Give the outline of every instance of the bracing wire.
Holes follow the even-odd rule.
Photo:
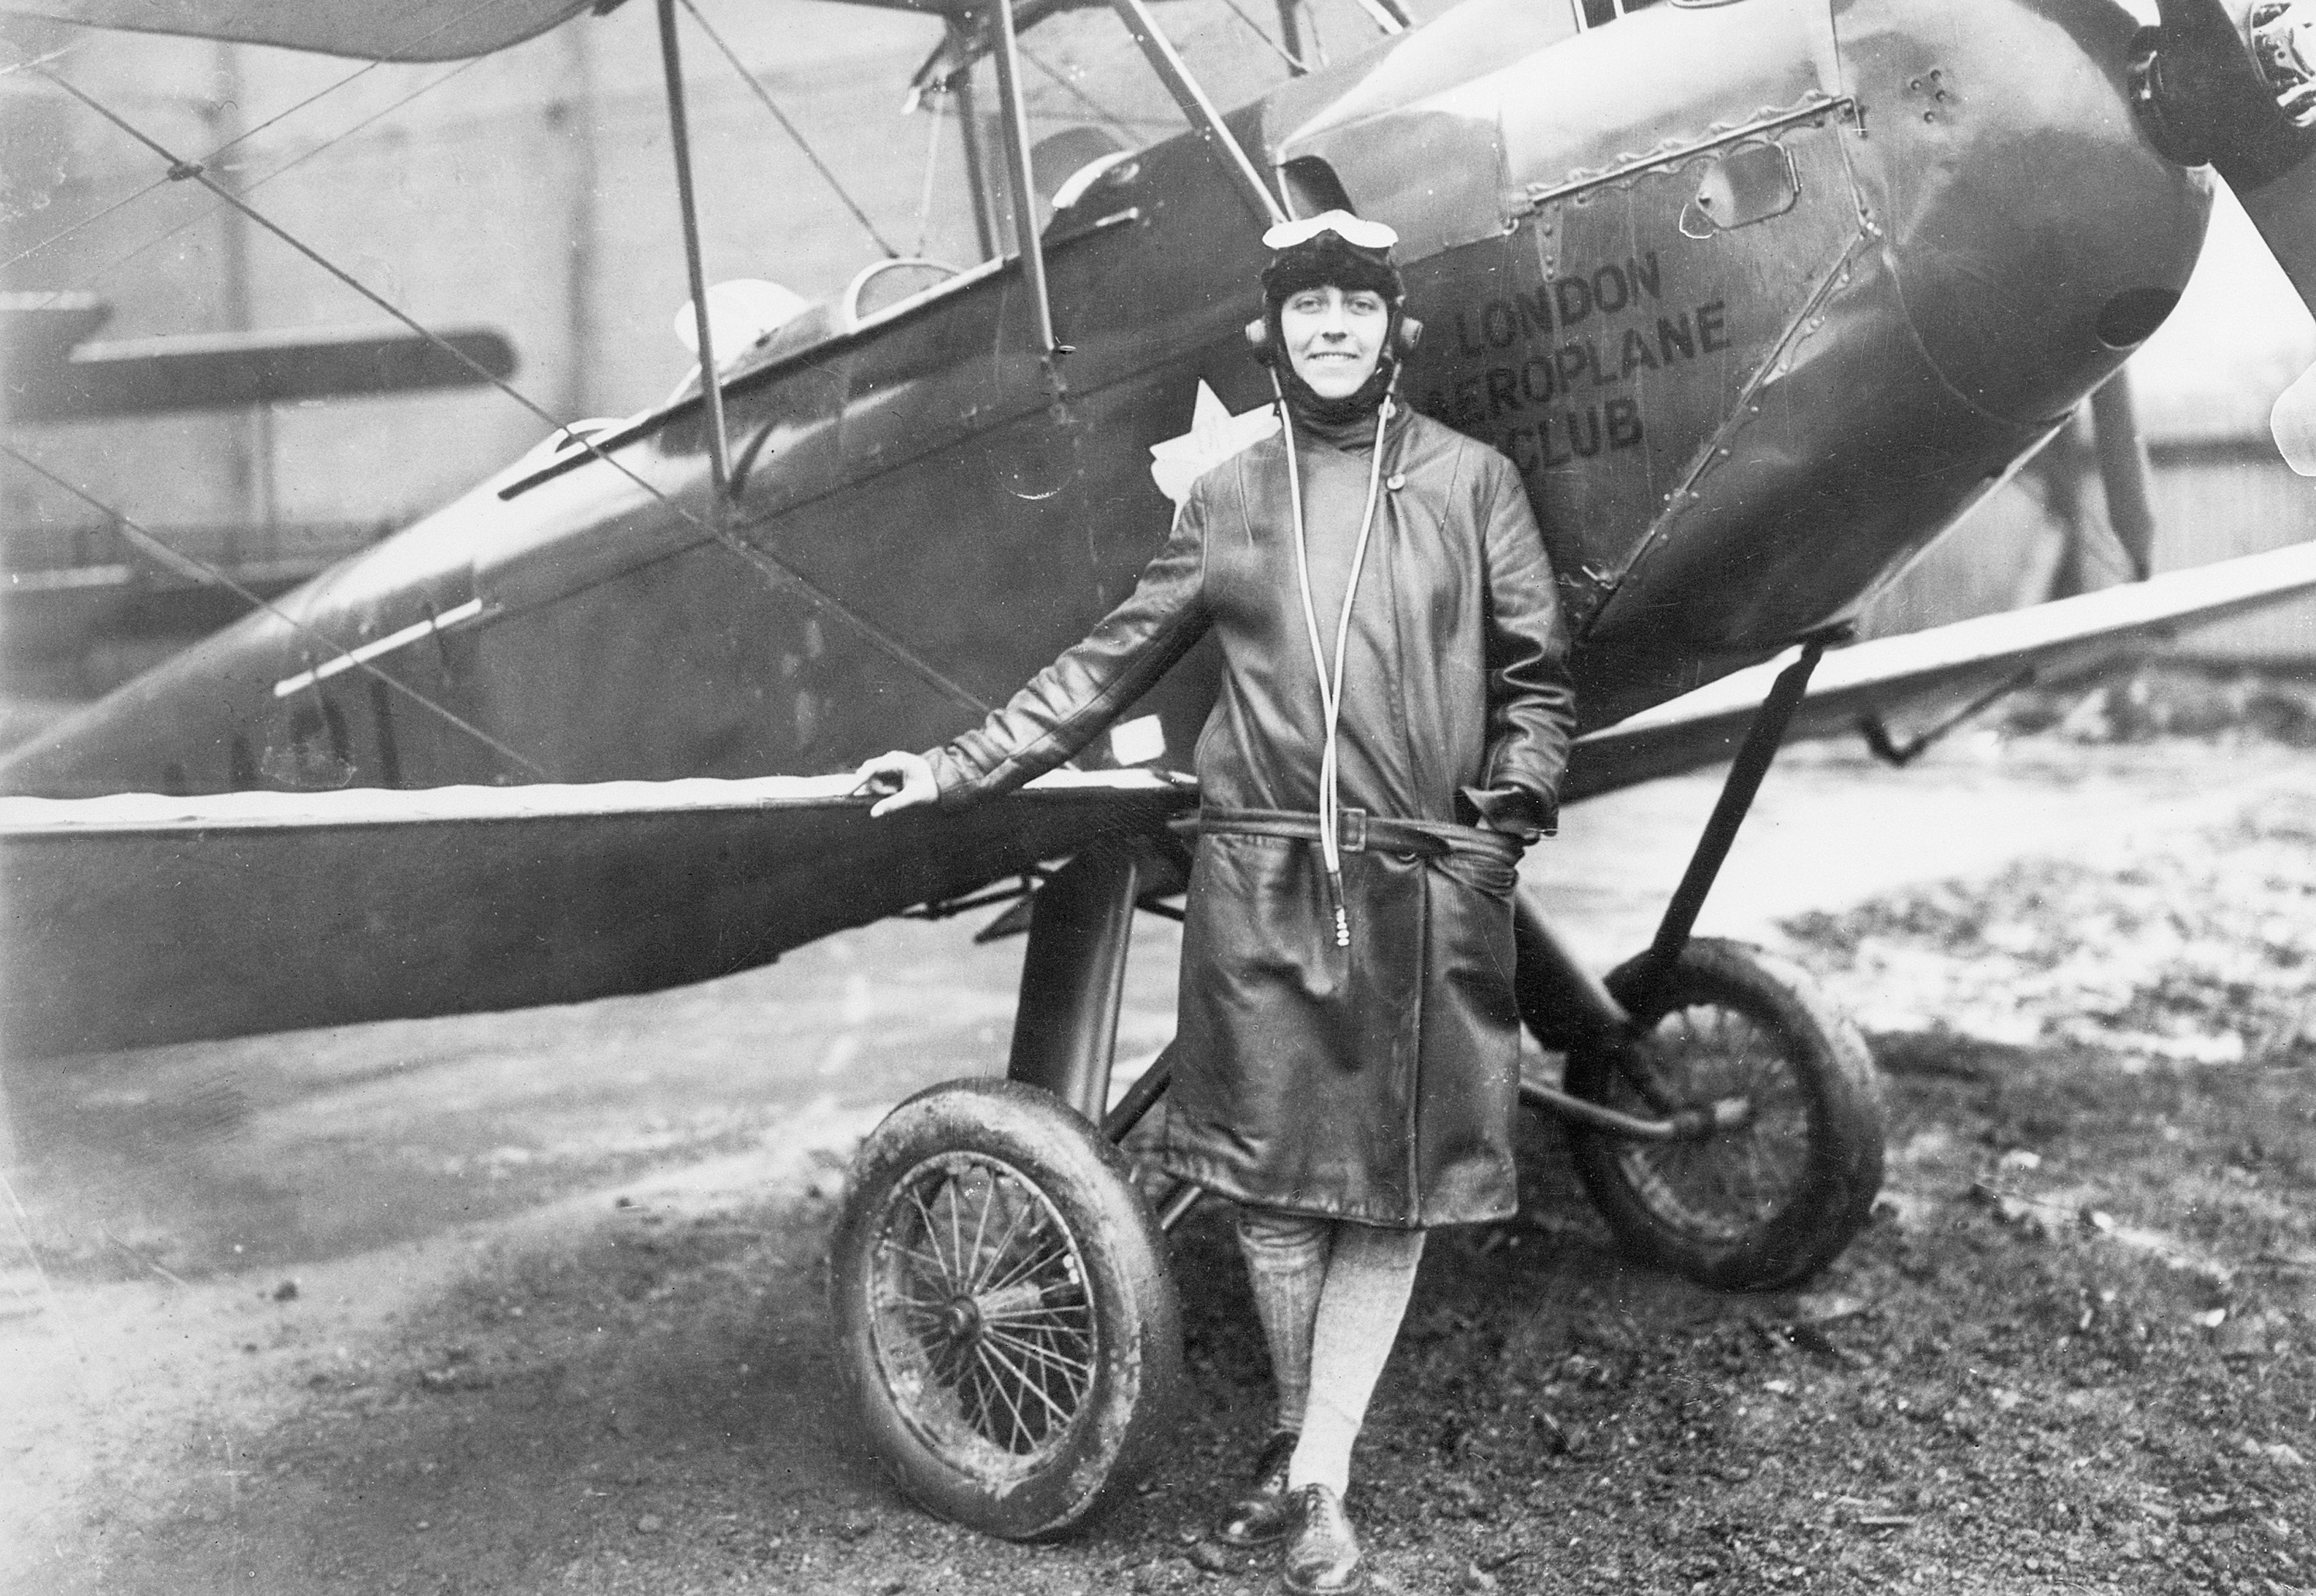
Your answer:
[[[82,501],[167,560],[186,567],[202,580],[225,589],[257,609],[264,610],[330,651],[331,655],[347,657],[357,668],[409,698],[542,781],[554,779],[543,767],[423,693],[390,676],[359,656],[346,653],[341,645],[227,575],[221,568],[183,551],[6,441],[0,439],[0,453]]]
[[[4,1166],[0,1166],[0,1196],[5,1197],[13,1227],[50,1310],[58,1316],[75,1355],[76,1374],[85,1389],[88,1358],[72,1316],[67,1314],[41,1259],[32,1232],[31,1217],[9,1179]]]
[[[452,27],[461,25],[508,4],[506,0],[481,0],[477,5],[407,40],[398,50],[372,60],[228,139],[203,159],[209,161],[263,131],[306,107],[344,88],[381,66],[402,64],[402,56]],[[479,56],[469,58],[469,65],[483,58]]]
[[[0,65],[0,77],[5,77],[25,70],[61,59],[84,47],[81,42],[76,42],[49,51],[30,61]]]
[[[485,58],[474,57],[440,75],[376,111],[353,123],[256,179],[239,186],[243,195],[252,193],[370,126],[401,110],[434,89],[480,65]],[[190,228],[215,217],[228,208],[214,205],[148,239],[85,275],[76,288],[54,290],[42,304],[52,304],[65,294],[85,289],[129,262]],[[174,181],[165,175],[129,199],[137,199]]]
[[[103,208],[60,229],[0,262],[0,271],[12,267],[94,226],[106,217],[144,199],[158,190],[167,186],[169,180],[164,176]]]
[[[1017,40],[1017,48],[1022,57],[1070,95],[1085,106],[1099,119],[1107,122],[1131,143],[1141,143],[1141,137],[1129,123],[1095,99],[1063,72],[1048,63],[1025,43]]]
[[[39,74],[169,164],[170,177],[199,182],[215,196],[512,400],[552,429],[575,437],[586,453],[614,469],[682,522],[725,547],[769,579],[793,586],[811,603],[846,624],[877,651],[954,701],[977,713],[987,714],[992,705],[946,675],[907,645],[787,563],[737,536],[721,521],[702,519],[601,448],[592,438],[570,433],[566,424],[512,385],[218,182],[197,164],[189,163],[85,92],[44,68]]]
[[[877,248],[888,258],[898,258],[898,252],[887,243],[864,209],[855,201],[840,179],[708,20],[690,0],[681,0],[685,10],[872,238]]]
[[[1307,72],[1309,68],[1305,62],[1290,52],[1279,41],[1276,40],[1234,0],[1223,0],[1225,6],[1258,39],[1293,70],[1298,73]]]
[[[925,256],[929,244],[941,133],[946,118],[936,103],[930,109],[928,117],[930,127],[918,217],[918,230],[914,253],[919,259]]]
[[[380,66],[398,63],[401,53],[418,47],[448,28],[458,26],[507,4],[507,0],[482,0],[481,4],[407,40],[397,52],[366,62],[363,66],[229,138],[199,158],[202,164],[213,164],[225,153],[308,106],[350,84]],[[0,264],[1,270],[42,251],[167,184],[165,175],[116,203],[58,232]],[[53,51],[35,61],[13,64],[0,72],[11,72],[38,67],[60,57],[64,51]],[[470,66],[482,58],[476,56],[464,64]]]

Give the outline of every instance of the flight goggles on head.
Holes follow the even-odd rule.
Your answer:
[[[1263,242],[1275,252],[1260,275],[1266,302],[1274,306],[1296,292],[1323,286],[1376,291],[1395,305],[1403,296],[1403,286],[1388,253],[1398,236],[1389,226],[1362,218],[1342,209],[1332,209],[1307,218],[1278,224],[1263,235]]]
[[[1396,232],[1385,224],[1363,218],[1338,208],[1310,217],[1282,222],[1269,228],[1261,237],[1264,246],[1279,253],[1310,242],[1324,232],[1334,232],[1348,243],[1360,249],[1376,252],[1389,251],[1399,240]]]

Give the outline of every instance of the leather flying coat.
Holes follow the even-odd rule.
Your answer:
[[[1338,947],[1315,825],[1325,718],[1297,582],[1285,439],[1274,434],[1199,478],[1133,595],[978,728],[930,756],[946,807],[1007,790],[1061,763],[1115,720],[1210,629],[1225,660],[1225,682],[1196,749],[1203,805],[1183,938],[1178,1027],[1160,1158],[1172,1173],[1247,1203],[1398,1228],[1499,1219],[1517,1207],[1510,1141],[1519,1059],[1510,906],[1521,840],[1553,817],[1574,712],[1554,576],[1519,477],[1503,456],[1402,407],[1385,423],[1382,492],[1348,632],[1338,740],[1350,948]],[[1334,431],[1297,424],[1313,603],[1331,655],[1369,481],[1373,419]]]

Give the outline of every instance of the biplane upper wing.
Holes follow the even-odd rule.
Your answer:
[[[530,40],[590,9],[610,10],[603,0],[0,0],[0,12],[111,29],[166,33],[278,47],[364,59],[415,62],[457,59],[491,53]],[[866,4],[964,20],[986,9],[978,0],[853,0]],[[1048,13],[1102,0],[1023,0],[1018,8],[1022,27]]]
[[[1834,735],[1895,716],[1938,716],[2008,687],[2064,681],[2140,644],[2316,590],[2316,543],[2217,563],[2079,597],[1859,644],[1826,654],[1787,732],[1787,741]],[[1786,660],[1782,658],[1731,675],[1578,740],[1562,795],[1570,802],[1730,758]]]
[[[84,801],[0,800],[0,1048],[18,1059],[396,1017],[502,1009],[660,989],[757,966],[817,937],[957,894],[1124,831],[1145,830],[1196,797],[1187,787],[1145,772],[1056,773],[1009,797],[955,816],[918,810],[871,821],[850,776],[167,797],[138,794]]]
[[[0,11],[107,29],[169,33],[372,59],[417,62],[458,59],[497,51],[546,31],[588,8],[593,0],[408,0],[382,4],[376,0],[0,0]]]

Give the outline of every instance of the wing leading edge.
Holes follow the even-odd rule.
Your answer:
[[[0,0],[0,12],[109,29],[183,35],[372,60],[422,62],[457,59],[493,53],[547,32],[585,10],[609,11],[614,0]],[[962,22],[977,21],[987,13],[984,0],[851,0],[855,3],[922,13]],[[1102,4],[1105,0],[1021,0],[1018,24],[1026,28],[1051,12]]]
[[[1787,735],[1788,742],[1854,732],[1867,717],[1946,710],[2004,687],[2062,680],[2092,669],[2138,643],[2248,612],[2316,589],[2316,543],[2202,566],[2082,596],[1860,644],[1825,654]],[[1575,745],[1563,794],[1563,802],[1573,802],[1730,758],[1788,654],[1722,679],[1585,737]]]
[[[849,776],[170,798],[141,794],[79,801],[0,799],[0,1047],[18,1059],[381,1019],[512,1008],[661,989],[754,967],[817,937],[961,892],[1111,835],[1152,829],[1196,794],[1144,771],[1053,775],[1012,797],[954,816],[918,811],[872,822]]]
[[[100,28],[184,35],[377,60],[416,62],[458,59],[494,52],[543,33],[588,8],[592,0],[0,0],[0,11]]]

